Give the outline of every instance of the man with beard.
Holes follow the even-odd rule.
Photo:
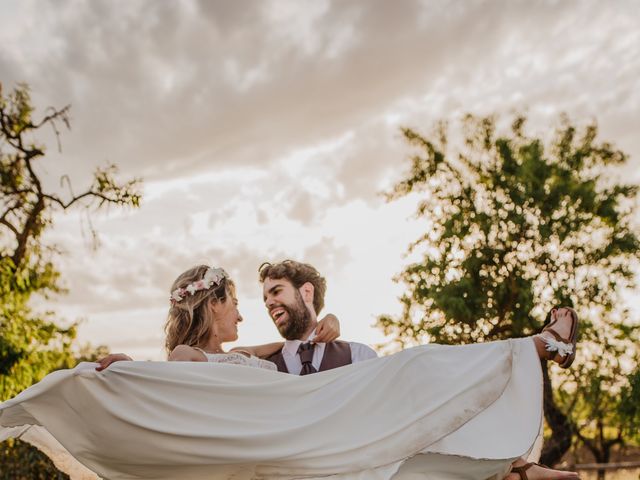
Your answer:
[[[299,375],[304,375],[335,368],[378,357],[375,351],[366,345],[353,342],[336,341],[328,343],[313,343],[317,322],[317,316],[324,306],[324,297],[326,289],[326,281],[313,266],[291,260],[286,260],[277,264],[264,263],[259,269],[260,280],[263,285],[263,298],[269,314],[285,342],[283,348],[266,359],[275,363],[279,371]]]

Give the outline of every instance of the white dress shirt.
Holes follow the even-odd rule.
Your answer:
[[[282,352],[285,363],[290,374],[299,375],[302,368],[302,363],[298,351],[299,345],[306,342],[299,340],[286,340]],[[353,342],[348,342],[351,350],[351,357],[352,363],[368,360],[373,358],[377,358],[377,353],[370,347],[364,344]],[[325,343],[316,343],[312,360],[312,364],[315,369],[319,370],[324,355],[325,347]],[[308,341],[312,341],[315,336],[315,329],[309,336]]]

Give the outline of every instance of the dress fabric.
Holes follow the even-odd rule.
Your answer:
[[[203,350],[199,349],[206,357],[208,362],[246,366],[256,368],[260,368],[275,371],[277,371],[277,367],[274,363],[255,356],[249,356],[238,352],[218,353],[220,354],[208,353]]]
[[[81,364],[74,369],[55,372],[7,402],[0,404],[0,440],[18,436],[39,446],[59,464],[72,464],[69,453],[83,465],[71,478],[98,478],[92,472],[106,479],[154,479],[273,480],[313,479],[354,480],[483,479],[503,475],[514,458],[529,455],[539,434],[542,418],[542,380],[539,361],[531,338],[456,347],[433,345],[412,348],[395,354],[300,378],[268,369],[218,362],[118,362],[102,372],[95,372],[95,364]]]

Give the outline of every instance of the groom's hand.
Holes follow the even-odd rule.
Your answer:
[[[338,318],[332,314],[328,314],[319,321],[316,330],[316,334],[312,341],[315,343],[327,343],[336,340],[340,335],[340,324]]]
[[[100,365],[96,369],[98,372],[103,370],[113,363],[119,361],[133,361],[130,357],[125,354],[121,353],[114,354],[110,354],[97,362]]]

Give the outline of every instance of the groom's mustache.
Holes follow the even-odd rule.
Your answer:
[[[280,303],[273,305],[269,308],[269,313],[275,325],[279,332],[285,339],[292,340],[299,339],[309,326],[311,322],[310,314],[300,298],[299,304],[289,305]]]

